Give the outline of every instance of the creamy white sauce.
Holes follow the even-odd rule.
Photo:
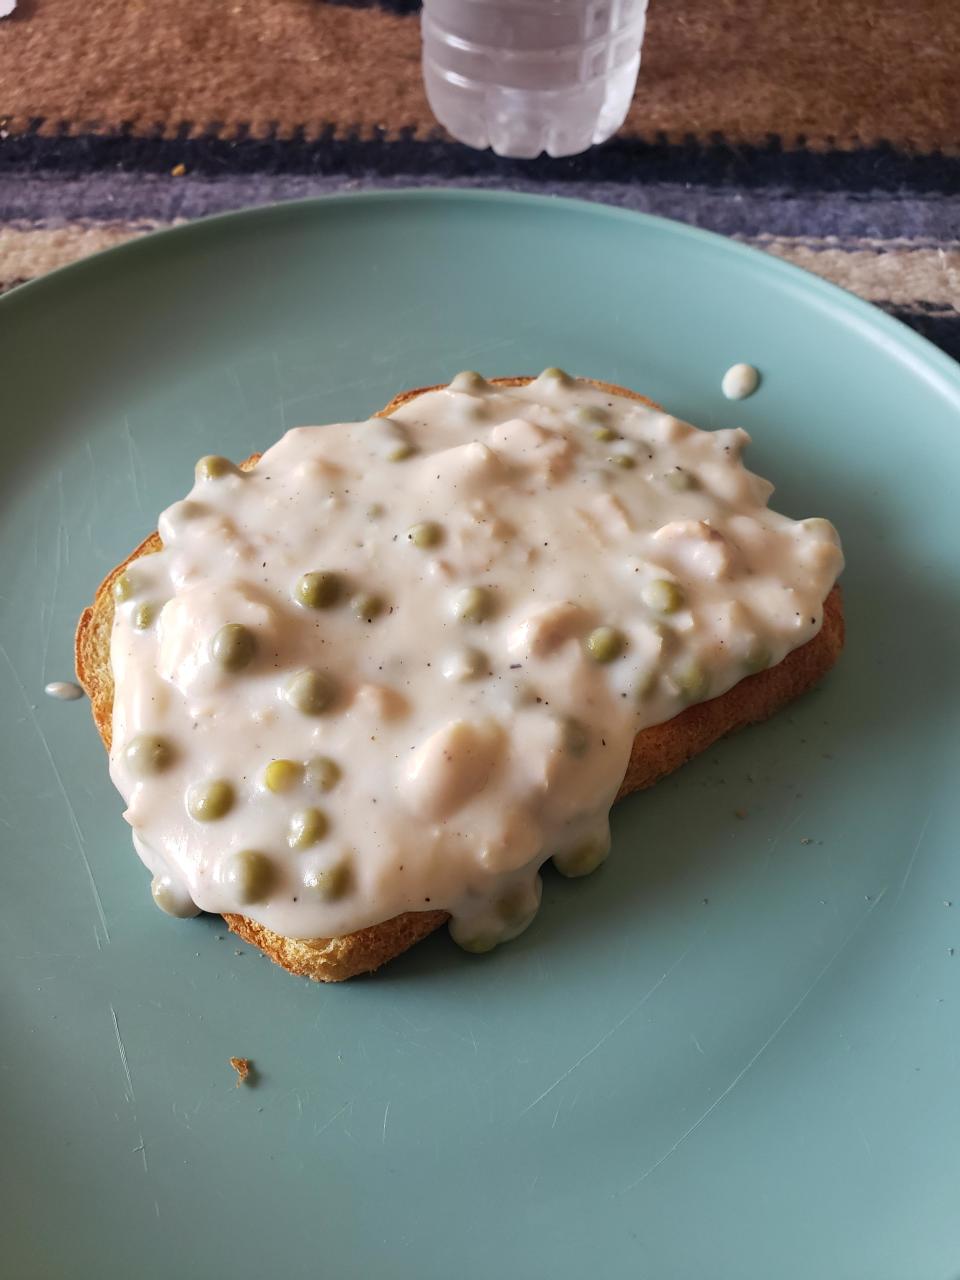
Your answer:
[[[445,909],[461,944],[483,950],[526,928],[540,904],[539,867],[551,855],[567,874],[584,874],[604,859],[609,845],[608,815],[637,733],[784,657],[819,631],[823,602],[843,564],[836,533],[826,520],[794,521],[767,509],[771,485],[744,469],[739,456],[750,438],[741,430],[702,432],[660,411],[548,373],[524,388],[500,389],[467,375],[402,407],[390,419],[291,430],[250,471],[200,477],[189,495],[159,518],[164,550],[131,565],[120,593],[110,650],[115,681],[111,770],[160,905],[176,914],[240,911],[283,935],[305,938],[344,934],[409,910]],[[336,575],[301,590],[340,595],[325,608],[302,604],[298,583],[308,573]],[[238,670],[223,669],[224,635],[230,639]]]
[[[62,681],[51,681],[45,685],[44,691],[46,695],[57,700],[66,701],[77,700],[84,696],[83,690],[77,683]]]
[[[738,363],[729,368],[723,376],[721,388],[725,398],[737,400],[746,398],[755,392],[759,384],[759,372],[753,366],[743,363]]]

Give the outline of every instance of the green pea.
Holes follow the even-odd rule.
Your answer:
[[[537,903],[528,886],[522,885],[517,885],[499,898],[496,903],[497,914],[503,919],[508,928],[513,929],[523,924],[536,914],[537,908]]]
[[[156,905],[167,914],[175,918],[192,918],[199,914],[200,910],[184,889],[179,888],[169,875],[154,876],[151,885],[151,894]]]
[[[677,468],[667,474],[665,478],[667,485],[676,492],[681,492],[693,490],[699,488],[699,483],[696,477],[681,468]]]
[[[328,833],[330,824],[327,815],[320,809],[310,807],[295,813],[291,819],[288,834],[288,843],[291,848],[301,850],[309,847],[323,839]]]
[[[638,678],[633,691],[635,701],[642,703],[651,695],[656,686],[658,677],[656,671],[652,669],[647,672]]]
[[[227,781],[220,778],[195,784],[188,790],[186,802],[188,812],[197,822],[207,822],[220,820],[232,809],[235,799],[234,787]]]
[[[329,608],[338,603],[344,592],[343,580],[335,573],[324,571],[315,571],[304,574],[298,581],[294,590],[294,596],[298,603],[308,608],[319,609]]]
[[[581,758],[586,755],[589,748],[589,734],[582,722],[573,717],[567,717],[562,721],[563,746],[570,755],[576,758]]]
[[[303,781],[304,773],[304,766],[298,762],[286,759],[275,759],[268,764],[264,772],[264,783],[268,790],[274,793],[283,793],[291,790]]]
[[[542,380],[555,381],[564,386],[568,386],[572,384],[574,380],[567,372],[557,367],[548,367],[541,372],[540,377]]]
[[[450,390],[476,394],[488,389],[489,385],[486,379],[476,371],[467,370],[460,372],[454,377],[449,385]]]
[[[679,585],[671,580],[661,579],[655,579],[646,583],[641,592],[641,598],[648,607],[664,614],[671,614],[683,608],[685,603],[685,594]]]
[[[244,905],[262,902],[268,898],[276,880],[276,871],[273,863],[268,856],[261,852],[253,850],[244,850],[229,856],[224,862],[223,879],[226,884],[233,889],[238,902]]]
[[[593,405],[580,405],[573,412],[574,421],[580,426],[603,426],[607,424],[609,416],[607,410],[599,406]]]
[[[511,705],[518,709],[536,704],[539,699],[542,703],[542,697],[537,692],[534,686],[526,681],[519,681],[515,686],[510,695]]]
[[[285,696],[290,705],[306,715],[321,715],[330,708],[336,698],[336,685],[333,679],[325,673],[310,669],[304,669],[292,675],[285,688]]]
[[[493,950],[502,941],[502,934],[490,931],[473,933],[457,928],[455,923],[451,923],[449,930],[452,940],[463,950],[472,954],[484,954]]]
[[[199,459],[195,468],[195,472],[197,480],[207,480],[221,478],[231,473],[236,473],[238,470],[230,460],[224,457],[216,455],[208,455]]]
[[[488,421],[490,413],[490,405],[486,398],[475,396],[458,406],[461,418],[465,424],[478,424]]]
[[[460,620],[468,623],[479,624],[488,619],[493,613],[493,597],[488,589],[481,587],[470,587],[464,589],[457,594],[454,601],[454,613]]]
[[[610,460],[613,464],[622,469],[627,470],[634,469],[636,465],[636,460],[633,455],[625,453],[614,454]]]
[[[124,759],[129,770],[135,777],[147,777],[164,771],[173,763],[175,756],[172,746],[165,738],[150,734],[141,734],[131,740],[124,749]]]
[[[254,635],[247,627],[237,623],[229,623],[218,629],[211,642],[211,655],[215,662],[227,672],[236,672],[245,668],[251,663],[256,653],[256,641]]]
[[[339,900],[351,890],[353,883],[352,871],[349,863],[343,861],[324,868],[314,868],[307,871],[304,876],[304,885],[324,901],[331,902]]]
[[[370,622],[381,615],[386,607],[383,597],[374,593],[360,593],[352,599],[351,604],[352,609],[357,618],[363,621]]]
[[[691,660],[686,664],[673,672],[673,677],[681,692],[689,701],[693,702],[702,700],[706,697],[709,686],[709,675],[696,660]]]
[[[590,658],[599,663],[608,663],[615,660],[621,656],[626,646],[626,637],[622,631],[609,626],[601,626],[590,632],[585,641],[585,646]]]
[[[616,432],[607,426],[598,426],[592,432],[593,438],[602,442],[608,442],[618,438]]]
[[[407,537],[417,548],[426,549],[436,547],[443,541],[444,533],[442,526],[434,522],[424,522],[413,525],[407,532]]]
[[[148,603],[142,603],[134,610],[133,617],[133,623],[135,628],[139,630],[146,630],[151,626],[156,616],[156,610],[154,606]]]
[[[821,540],[833,543],[837,542],[837,535],[833,525],[828,520],[818,517],[812,517],[800,522],[804,530]]]
[[[166,514],[169,521],[178,525],[184,521],[192,519],[196,519],[209,513],[210,508],[201,503],[184,499],[169,507]]]
[[[467,681],[486,677],[490,672],[490,663],[487,654],[478,648],[467,647],[450,655],[445,661],[443,670],[446,678],[461,681]]]
[[[117,576],[113,583],[112,590],[114,598],[117,603],[124,603],[132,597],[134,590],[132,581],[127,573],[123,572]]]
[[[308,785],[324,792],[329,792],[335,787],[341,778],[342,772],[338,764],[328,757],[320,756],[308,761],[306,767],[306,780]]]
[[[746,669],[752,674],[767,669],[772,663],[772,655],[768,647],[757,640],[748,651],[745,662]]]
[[[392,445],[388,450],[386,454],[387,460],[391,462],[400,462],[405,460],[412,456],[415,452],[414,446],[410,442],[401,440]]]
[[[556,868],[564,877],[577,878],[588,875],[598,868],[607,858],[609,851],[609,840],[605,837],[593,837],[580,842],[569,849],[554,854],[553,861]]]

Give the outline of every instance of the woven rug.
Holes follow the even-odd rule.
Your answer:
[[[13,16],[0,21],[0,288],[8,288],[88,253],[163,225],[224,210],[334,191],[407,186],[478,186],[572,195],[670,216],[743,239],[810,269],[895,313],[960,358],[960,7],[956,0],[652,0],[640,82],[627,122],[611,143],[568,160],[509,161],[461,147],[434,124],[420,82],[418,4],[410,0],[21,0]]]

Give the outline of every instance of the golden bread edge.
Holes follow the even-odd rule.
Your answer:
[[[636,737],[618,799],[658,781],[727,734],[767,718],[815,685],[836,663],[844,644],[844,621],[840,589],[835,585],[824,603],[824,624],[816,636],[774,666],[744,679],[721,696],[690,707],[668,721],[644,730]],[[344,936],[299,940],[280,935],[246,916],[228,913],[223,918],[231,930],[291,973],[324,982],[341,981],[378,968],[412,946],[446,922],[447,912],[408,912]],[[158,533],[153,532],[102,580],[92,603],[80,616],[75,639],[75,662],[78,679],[90,699],[94,722],[108,752],[112,741],[113,678],[110,663],[110,640],[114,611],[113,582],[137,558],[163,549]],[[577,379],[604,391],[660,408],[647,397],[613,384],[590,379]],[[402,392],[375,416],[386,417],[419,395],[441,387],[425,387]],[[530,377],[490,378],[497,387],[527,386]],[[255,454],[239,464],[242,469],[252,469],[261,455]]]

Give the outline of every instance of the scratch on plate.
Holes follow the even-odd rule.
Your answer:
[[[351,1099],[346,1102],[322,1125],[314,1128],[315,1136],[319,1136],[323,1133],[341,1116],[346,1112],[352,1111],[355,1099]]]
[[[886,885],[844,939],[794,1005],[724,1090],[657,1160],[618,1193],[622,1195],[633,1189],[649,1177],[668,1160],[732,1093],[766,1051],[774,1042],[802,1007],[849,945],[883,899],[887,891]]]
[[[39,953],[19,954],[14,955],[12,959],[18,962],[34,964],[41,961],[44,962],[54,959],[66,959],[77,961],[83,959],[79,954],[71,953],[37,952]]]
[[[137,1119],[135,1091],[125,1048],[120,1031],[118,1019],[115,1009],[111,1002],[109,1006],[113,1022],[119,1055],[126,1082],[125,1096],[132,1109],[134,1121],[137,1126],[138,1146],[133,1149],[133,1153],[141,1154],[145,1175],[149,1172],[145,1140]]]
[[[368,377],[333,385],[327,384],[321,384],[296,396],[287,398],[283,404],[284,410],[305,401],[315,399],[318,395],[322,395],[326,398],[347,391],[365,390],[369,388],[373,380]]]
[[[34,521],[32,545],[33,553],[33,565],[34,569],[39,569],[40,561],[39,547],[40,537],[40,528],[41,520],[40,511],[38,510]]]
[[[933,810],[931,809],[924,820],[910,858],[894,903],[899,902],[913,870],[919,851],[924,840],[925,836],[932,814]]]
[[[792,830],[799,822],[806,812],[806,808],[802,808],[773,838],[772,843],[767,852],[767,856],[765,866],[769,867],[773,854],[782,838]]]
[[[248,397],[240,381],[239,375],[235,366],[230,366],[230,373],[239,395],[242,407],[246,408],[248,401]]]
[[[286,409],[281,380],[279,358],[277,352],[273,351],[272,358],[278,399],[277,406],[279,410],[281,426],[284,435],[287,430],[287,424]]]
[[[388,1101],[385,1108],[383,1120],[382,1133],[382,1145],[383,1143],[385,1146],[388,1118],[391,1103]]]
[[[64,519],[64,489],[63,472],[61,468],[57,474],[58,500],[58,514],[59,524],[63,534],[64,544],[63,548],[64,556],[64,562],[68,568],[70,565],[70,557],[69,534]]]
[[[519,1119],[535,1108],[597,1051],[618,1031],[627,1023],[667,980],[672,973],[682,962],[695,944],[691,943],[680,956],[661,976],[657,981],[615,1024],[606,1031],[594,1045],[583,1054],[546,1089],[519,1113]]]
[[[45,619],[41,664],[41,678],[46,679],[47,661],[56,605],[60,597],[60,586],[63,561],[63,548],[67,537],[63,519],[63,498],[62,473],[58,473],[58,521],[56,535],[53,584],[49,599],[49,605],[40,605]],[[66,559],[69,563],[69,554]]]
[[[29,718],[37,734],[67,811],[79,854],[88,879],[95,906],[106,942],[110,943],[110,935],[100,893],[84,847],[83,835],[72,803],[43,731],[27,696],[24,686],[4,645],[0,641],[0,652],[18,689]],[[102,949],[100,934],[95,929],[95,936],[98,949]]]
[[[138,473],[138,463],[136,448],[130,428],[128,419],[125,415],[123,422],[123,429],[127,442],[129,473],[135,500],[139,509],[143,512],[143,506]]]
[[[110,1004],[110,1010],[113,1022],[120,1059],[127,1084],[126,1097],[129,1102],[135,1103],[135,1093],[126,1053],[119,1027],[118,1019],[114,1006]]]
[[[486,355],[494,351],[515,346],[519,333],[530,331],[534,326],[530,324],[523,326],[518,332],[506,337],[490,339],[460,347],[450,353],[448,358],[449,362],[470,359],[478,355]]]
[[[704,1056],[704,1051],[700,1042],[696,1035],[691,1032],[690,1035],[692,1042],[698,1053]]]
[[[195,1116],[200,1109],[201,1103],[199,1100],[197,1104],[189,1114],[185,1108],[182,1113],[178,1110],[176,1102],[171,1103],[172,1113],[176,1119],[182,1123],[188,1130],[192,1130],[192,1126],[190,1122],[190,1118]]]

